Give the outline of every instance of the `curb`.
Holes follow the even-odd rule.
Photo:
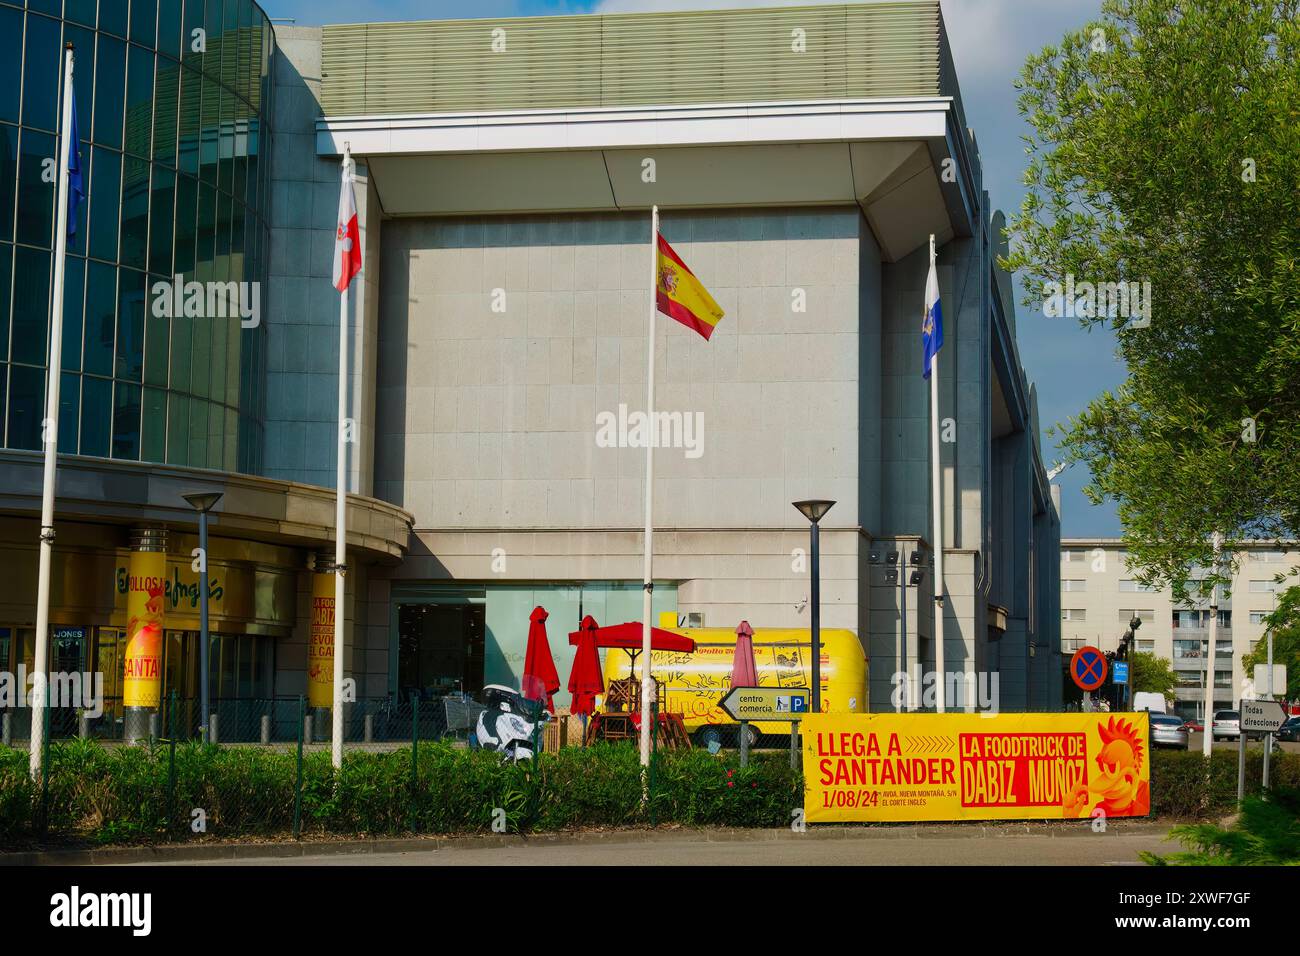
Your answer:
[[[437,836],[333,841],[305,841],[270,843],[223,843],[31,851],[0,854],[0,866],[80,866],[148,864],[302,858],[320,856],[366,855],[533,846],[564,846],[632,840],[657,843],[703,840],[710,843],[775,842],[800,839],[833,840],[857,839],[884,840],[930,839],[992,839],[1029,835],[1068,838],[1095,836],[1087,820],[1075,825],[904,825],[890,826],[820,825],[800,834],[784,829],[619,829],[571,833],[512,835]],[[1164,835],[1170,826],[1149,821],[1111,825],[1106,835]]]

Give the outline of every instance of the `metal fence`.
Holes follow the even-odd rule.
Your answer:
[[[366,698],[344,704],[344,741],[346,745],[381,748],[397,743],[408,744],[415,737],[424,740],[452,739],[465,741],[484,706],[463,695],[429,699],[385,697]],[[306,745],[329,744],[333,733],[331,709],[308,707],[299,696],[249,699],[217,698],[210,703],[211,742],[222,744],[256,744],[269,745],[294,743],[302,736]],[[121,743],[126,735],[121,698],[106,698],[97,714],[63,706],[47,710],[48,737],[58,740],[77,738]],[[182,741],[199,740],[202,715],[198,698],[173,696],[165,699],[151,719],[148,737],[159,739],[174,737]],[[31,710],[25,707],[0,710],[5,745],[21,744],[30,739]]]
[[[446,745],[447,738],[462,738],[477,721],[481,705],[464,698],[359,701],[348,712],[350,758],[339,771],[331,765],[327,733],[318,734],[305,698],[241,702],[239,728],[258,728],[255,741],[203,743],[194,738],[191,702],[172,695],[159,710],[158,732],[134,746],[113,746],[109,740],[45,737],[41,771],[33,781],[24,749],[0,746],[0,850],[69,839],[105,843],[125,843],[337,833],[510,832],[586,824],[623,825],[669,820],[782,823],[798,795],[795,772],[779,755],[768,755],[766,769],[696,751],[680,750],[667,776],[657,734],[648,773],[640,770],[635,741],[581,749],[580,723],[562,714],[532,741],[545,758],[513,760],[503,753],[473,752],[463,744]],[[46,710],[49,729],[54,729],[54,711]],[[366,753],[366,728],[375,751]]]

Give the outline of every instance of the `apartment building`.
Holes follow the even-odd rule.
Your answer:
[[[1199,718],[1205,713],[1210,614],[1209,601],[1176,603],[1171,589],[1143,585],[1127,564],[1127,553],[1118,539],[1063,539],[1061,550],[1061,651],[1064,659],[1086,644],[1106,651],[1115,650],[1131,619],[1140,620],[1135,649],[1169,659],[1179,678],[1175,707],[1178,713]],[[1236,707],[1244,692],[1252,693],[1251,675],[1242,667],[1242,660],[1265,634],[1265,618],[1275,606],[1276,594],[1286,587],[1273,579],[1300,560],[1295,544],[1260,541],[1236,553],[1231,587],[1220,598],[1213,685],[1213,709]]]

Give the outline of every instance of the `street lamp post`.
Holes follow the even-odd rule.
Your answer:
[[[836,502],[828,500],[805,500],[792,503],[810,523],[811,580],[810,591],[811,619],[812,693],[812,713],[821,713],[821,674],[820,661],[821,653],[820,628],[819,536],[819,522]]]
[[[217,492],[186,494],[185,499],[199,514],[200,586],[200,713],[200,740],[207,744],[210,738],[210,699],[209,695],[210,653],[209,618],[208,535],[208,514],[223,495]]]

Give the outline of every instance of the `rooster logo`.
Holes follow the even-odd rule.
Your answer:
[[[1141,780],[1144,745],[1132,723],[1112,716],[1105,724],[1099,724],[1097,729],[1103,745],[1096,758],[1097,772],[1091,782],[1080,782],[1065,798],[1063,805],[1065,816],[1088,817],[1099,807],[1107,816],[1146,816],[1150,809],[1149,785]]]

